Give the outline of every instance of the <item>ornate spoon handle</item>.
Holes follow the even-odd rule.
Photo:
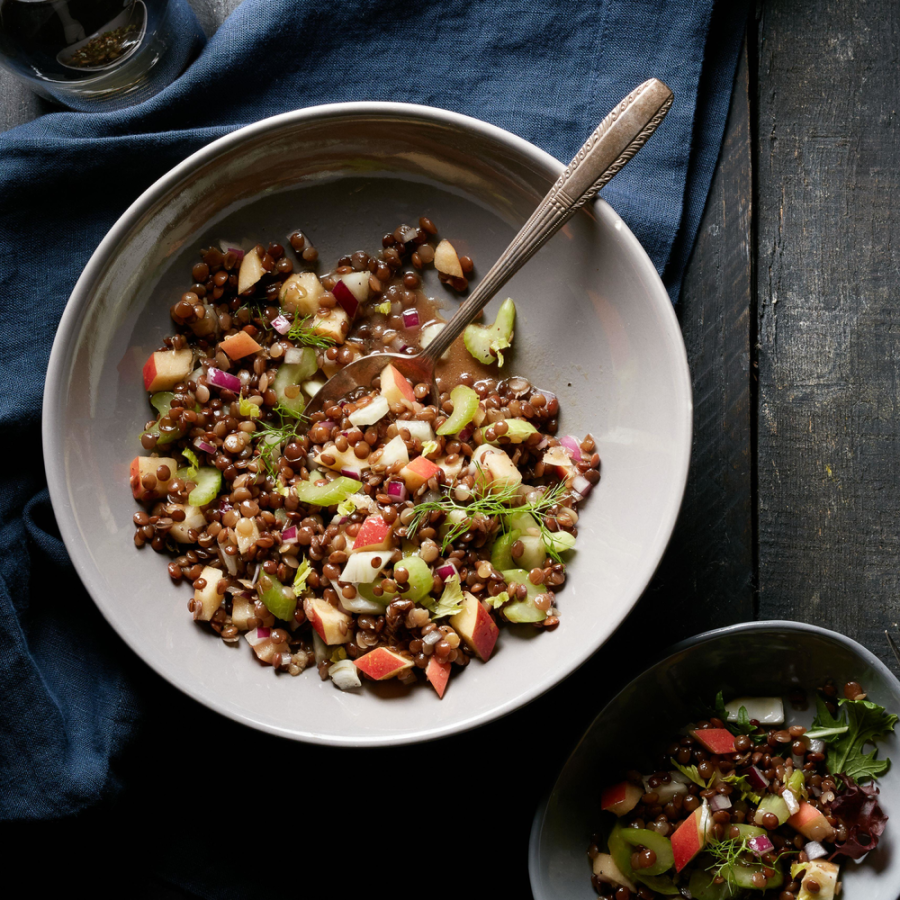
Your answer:
[[[581,148],[517,235],[446,326],[421,355],[435,362],[499,290],[538,249],[561,228],[576,211],[595,197],[598,192],[640,150],[662,121],[674,101],[673,93],[663,82],[654,78],[643,83],[616,106],[603,120]]]

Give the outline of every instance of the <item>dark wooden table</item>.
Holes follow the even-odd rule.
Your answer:
[[[895,240],[900,132],[898,119],[900,23],[895,0],[768,0],[751,19],[736,81],[723,150],[678,312],[693,373],[695,416],[694,454],[685,502],[675,535],[651,588],[610,643],[560,688],[497,724],[424,747],[355,752],[294,745],[245,730],[195,705],[177,704],[173,689],[157,679],[159,709],[180,708],[163,733],[142,734],[143,748],[115,765],[132,785],[116,808],[105,806],[77,821],[16,830],[33,844],[52,840],[62,870],[99,842],[106,860],[124,860],[107,872],[111,885],[128,868],[131,897],[179,897],[165,874],[179,865],[179,843],[196,845],[195,875],[227,885],[218,896],[252,896],[237,886],[258,865],[260,889],[273,869],[292,874],[277,892],[319,886],[367,893],[391,877],[392,857],[409,838],[423,856],[400,895],[431,892],[434,883],[475,896],[528,896],[527,841],[533,811],[576,741],[607,698],[674,639],[754,617],[811,621],[857,638],[900,673],[884,633],[898,630],[900,431],[900,240]],[[274,796],[250,817],[231,775],[249,762],[262,774],[261,791],[287,769],[309,785],[307,801],[286,811]],[[391,833],[355,825],[340,846],[320,834],[340,806],[333,790],[338,783],[361,812],[388,804],[404,823]],[[0,129],[40,115],[42,106],[11,78],[0,74]],[[191,0],[210,33],[238,0]],[[297,823],[284,848],[268,853],[279,822]],[[367,787],[387,775],[403,799],[381,796]],[[221,765],[215,778],[197,778],[198,762],[213,757]],[[458,790],[460,774],[482,772],[477,792]],[[437,820],[430,810],[441,795],[457,798]],[[455,859],[472,860],[471,871],[448,860],[447,848]]]

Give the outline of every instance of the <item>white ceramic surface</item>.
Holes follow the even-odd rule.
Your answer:
[[[900,712],[900,682],[868,649],[842,635],[811,625],[785,621],[768,621],[737,625],[702,634],[676,645],[663,659],[636,678],[599,713],[567,761],[550,794],[537,811],[530,838],[529,871],[534,900],[596,900],[587,853],[591,835],[601,828],[600,794],[624,769],[637,768],[647,772],[660,743],[694,717],[697,704],[712,704],[719,689],[726,697],[787,695],[797,686],[810,692],[811,709],[795,713],[785,701],[789,723],[809,726],[814,715],[814,690],[831,676],[838,684],[856,680],[868,691],[870,698],[892,712]],[[900,839],[900,769],[895,766],[879,781],[881,806],[891,819],[877,849],[858,864],[850,860],[842,866],[843,900],[896,900],[900,895],[900,860],[896,857]],[[894,734],[878,745],[880,758],[888,757],[900,765],[900,735]],[[647,757],[630,757],[629,745],[637,738]]]
[[[91,596],[118,633],[154,669],[192,697],[243,723],[296,739],[342,745],[379,745],[432,739],[486,722],[526,703],[562,680],[602,644],[634,605],[657,565],[674,526],[686,481],[691,439],[690,383],[683,342],[669,299],[648,257],[621,219],[602,200],[579,214],[506,288],[520,308],[514,350],[507,368],[559,394],[565,432],[596,435],[604,477],[586,505],[568,582],[560,598],[562,625],[542,635],[527,627],[505,629],[490,664],[473,663],[451,683],[442,702],[426,687],[411,691],[391,682],[344,694],[310,672],[293,679],[256,664],[246,643],[230,648],[191,621],[186,608],[190,588],[171,586],[162,556],[133,548],[128,468],[149,410],[139,374],[143,361],[171,328],[167,308],[187,285],[186,275],[200,248],[221,240],[282,240],[297,227],[310,235],[326,265],[349,251],[379,248],[382,234],[426,214],[483,272],[501,251],[561,170],[560,163],[528,143],[498,128],[453,113],[405,104],[355,103],[310,108],[259,122],[215,142],[182,163],[143,194],[116,224],[90,260],[69,301],[51,355],[44,404],[44,451],[52,501],[66,545]],[[448,313],[456,302],[432,276],[425,289],[447,299]]]

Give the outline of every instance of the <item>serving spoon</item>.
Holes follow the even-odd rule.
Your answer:
[[[643,83],[625,98],[605,117],[578,152],[513,240],[446,325],[426,348],[413,356],[382,352],[358,358],[333,375],[308,404],[304,414],[310,416],[338,402],[357,387],[368,387],[387,365],[391,364],[414,384],[430,384],[432,401],[438,396],[434,381],[434,369],[441,356],[503,286],[580,208],[593,199],[602,187],[609,182],[642,147],[660,124],[673,103],[674,94],[662,81],[652,78]]]

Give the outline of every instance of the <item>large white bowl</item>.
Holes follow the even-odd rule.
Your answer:
[[[234,132],[193,155],[148,189],[119,220],[94,254],[72,293],[54,344],[47,377],[43,420],[46,467],[54,511],[79,575],[113,628],[150,666],[186,693],[227,716],[272,733],[313,742],[341,745],[383,745],[425,740],[467,729],[512,711],[557,684],[600,647],[635,604],[661,558],[676,520],[688,472],[692,406],[685,350],[672,306],[652,264],[624,222],[602,200],[578,215],[506,288],[519,307],[515,351],[507,369],[559,394],[565,432],[595,434],[603,462],[603,479],[586,505],[567,585],[560,598],[562,621],[557,631],[540,634],[529,628],[506,629],[489,664],[474,663],[454,680],[441,702],[430,689],[406,690],[393,683],[344,694],[312,673],[293,679],[256,664],[245,644],[230,648],[191,621],[186,606],[190,590],[170,584],[162,556],[133,548],[128,467],[149,409],[140,379],[141,363],[171,329],[168,307],[187,286],[187,273],[200,248],[224,239],[284,240],[297,227],[310,235],[326,265],[349,251],[378,248],[381,234],[425,214],[485,273],[562,169],[559,162],[520,138],[483,122],[441,110],[404,104],[352,103],[316,107],[275,117]],[[436,279],[426,289],[445,297]]]

